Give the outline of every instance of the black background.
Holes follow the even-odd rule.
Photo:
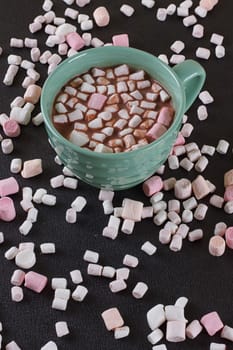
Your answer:
[[[21,186],[44,187],[57,195],[57,206],[52,208],[40,206],[38,221],[27,237],[22,236],[18,230],[26,215],[19,206],[21,194],[13,195],[17,208],[17,219],[12,223],[0,223],[0,229],[5,235],[5,242],[0,248],[0,319],[3,323],[3,345],[14,339],[23,350],[38,349],[50,340],[55,340],[59,349],[110,350],[146,350],[152,347],[145,338],[150,331],[146,321],[146,311],[157,303],[172,304],[180,296],[186,296],[190,300],[185,310],[186,318],[190,321],[201,318],[205,313],[216,310],[220,315],[224,323],[233,326],[233,294],[232,251],[228,249],[222,258],[214,258],[208,254],[208,241],[217,222],[225,221],[228,225],[232,225],[232,218],[221,210],[210,207],[205,222],[192,221],[191,228],[202,228],[204,232],[204,240],[192,244],[185,240],[181,253],[174,253],[158,242],[158,229],[149,218],[136,225],[133,235],[129,236],[121,233],[115,242],[102,237],[101,233],[108,220],[104,214],[98,198],[98,190],[80,182],[77,191],[64,189],[52,190],[49,185],[50,178],[61,173],[61,168],[54,163],[54,153],[50,147],[43,126],[36,128],[31,125],[22,128],[22,134],[19,139],[14,140],[15,150],[12,155],[7,156],[0,153],[0,179],[11,175],[9,170],[10,160],[16,156],[26,160],[42,156],[44,173],[40,176],[27,181],[16,175]],[[211,159],[204,176],[217,185],[217,194],[223,195],[223,174],[232,167],[232,90],[232,20],[233,6],[231,0],[222,0],[209,15],[206,19],[197,20],[205,26],[205,36],[202,40],[194,39],[191,35],[192,28],[184,28],[181,18],[176,16],[168,17],[167,22],[158,22],[155,17],[156,8],[166,6],[171,2],[164,0],[156,0],[156,6],[151,10],[141,6],[140,1],[127,0],[136,10],[135,15],[128,19],[118,11],[123,1],[94,0],[79,12],[91,14],[94,9],[101,5],[107,6],[111,14],[111,25],[106,28],[94,28],[92,34],[109,43],[113,34],[128,32],[130,39],[130,45],[158,55],[163,52],[171,56],[170,45],[177,39],[183,40],[186,45],[184,53],[187,58],[195,58],[195,51],[198,46],[209,47],[212,53],[210,61],[201,61],[207,72],[206,87],[215,98],[215,103],[208,106],[209,116],[207,121],[199,122],[196,115],[196,109],[200,101],[196,102],[188,112],[189,121],[195,125],[195,130],[189,140],[197,142],[200,147],[205,143],[216,146],[219,139],[223,138],[231,142],[231,147],[226,156],[216,155]],[[53,294],[49,284],[40,296],[24,288],[25,297],[23,303],[12,303],[10,296],[10,277],[15,268],[14,262],[5,260],[4,253],[9,247],[25,241],[32,241],[36,242],[37,263],[33,269],[50,277],[67,277],[69,288],[74,289],[69,276],[69,271],[78,268],[82,270],[84,277],[84,284],[89,290],[89,294],[82,304],[70,300],[67,311],[62,312],[51,309]],[[45,49],[44,43],[46,36],[42,32],[32,35],[28,32],[28,25],[37,14],[44,13],[41,9],[42,1],[12,0],[0,0],[0,45],[5,50],[0,60],[0,78],[1,82],[7,67],[7,54],[14,53],[29,59],[29,49],[9,49],[9,37],[23,38],[26,36],[38,38],[41,51]],[[139,266],[131,272],[127,290],[117,295],[111,293],[108,286],[108,280],[87,276],[86,271],[87,264],[82,258],[86,248],[100,252],[100,264],[121,267],[123,258],[126,253],[132,254],[138,257],[140,261]],[[100,315],[106,309],[114,306],[118,307],[127,325],[131,327],[131,334],[127,339],[114,340],[112,333],[106,330]],[[13,87],[6,87],[0,82],[0,112],[9,113],[9,104],[16,96],[24,94],[21,85],[25,73],[21,70]],[[210,338],[205,331],[197,339],[177,344],[168,343],[169,350],[207,350],[211,341],[221,342],[220,336]],[[72,226],[65,222],[65,212],[77,194],[87,197],[88,204],[84,211],[78,215],[78,222]],[[221,60],[215,58],[213,45],[208,42],[213,31],[225,35],[226,57]],[[124,197],[141,200],[148,206],[150,201],[143,194],[140,185],[133,189],[115,194],[114,205],[119,207]],[[149,291],[142,300],[135,300],[130,294],[137,281],[143,281],[149,284]],[[56,337],[54,323],[66,319],[70,329],[70,335],[60,339]],[[39,244],[44,242],[55,242],[57,250],[55,255],[40,255]],[[159,247],[155,256],[150,257],[141,251],[140,247],[147,239]],[[171,171],[167,168],[164,179],[170,176],[195,178],[197,174],[194,170],[189,174],[183,170]],[[62,16],[66,6],[62,1],[57,0],[53,9],[58,16]],[[45,67],[39,64],[37,68],[42,75],[41,84],[45,77]],[[233,348],[227,340],[228,350]],[[167,199],[172,195],[166,194]]]

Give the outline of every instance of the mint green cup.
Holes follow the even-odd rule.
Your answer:
[[[182,118],[184,114],[194,101],[199,93],[205,81],[205,72],[200,64],[192,60],[188,60],[171,68],[153,55],[137,49],[122,47],[108,47],[89,49],[67,59],[61,64],[57,68],[47,79],[42,89],[41,106],[43,116],[50,143],[61,160],[78,178],[91,185],[100,188],[118,190],[126,189],[135,186],[154,174],[157,169],[165,162],[176,139],[182,122]],[[133,68],[145,70],[148,74],[159,82],[171,95],[175,111],[174,121],[168,131],[155,141],[134,151],[113,154],[99,153],[76,146],[63,137],[54,127],[51,119],[53,103],[56,96],[60,90],[69,80],[78,75],[88,71],[91,67],[106,67],[115,66],[122,64],[127,64]]]

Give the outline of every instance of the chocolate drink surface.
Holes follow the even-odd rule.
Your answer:
[[[175,112],[172,103],[171,98],[167,91],[145,71],[141,70],[136,70],[126,65],[122,65],[109,68],[93,68],[86,73],[75,77],[64,86],[58,94],[54,102],[52,116],[53,124],[60,134],[71,142],[79,146],[96,152],[115,153],[131,151],[152,142],[165,133],[172,123]]]

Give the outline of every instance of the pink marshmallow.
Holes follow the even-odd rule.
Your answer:
[[[200,1],[199,5],[204,8],[208,11],[211,11],[218,2],[218,0],[200,0]]]
[[[0,196],[3,197],[13,194],[17,193],[19,191],[19,187],[18,183],[14,177],[10,177],[2,180],[0,180]]]
[[[224,200],[227,201],[232,201],[233,199],[233,185],[229,186],[227,186],[225,190],[224,196]]]
[[[38,175],[42,173],[43,172],[42,165],[42,160],[40,159],[32,159],[34,160],[29,160],[24,162],[23,166],[23,170],[21,172],[22,177],[25,178],[30,178]]]
[[[12,284],[16,286],[21,286],[24,281],[25,277],[25,272],[21,270],[18,269],[14,271],[12,276],[11,279],[11,284]]]
[[[116,35],[112,37],[113,45],[116,46],[120,46],[129,47],[129,38],[128,34],[119,34],[121,35]]]
[[[178,136],[175,142],[174,146],[184,145],[185,143],[185,139],[183,135],[179,132]]]
[[[46,285],[48,280],[46,276],[40,274],[32,271],[29,271],[29,272],[25,274],[25,281],[24,286],[32,290],[37,293],[41,293],[43,289],[44,289]]]
[[[88,107],[91,109],[101,110],[104,104],[107,99],[107,97],[101,94],[97,93],[93,93],[90,97],[89,101],[88,102]]]
[[[112,308],[103,312],[101,315],[104,321],[106,328],[110,331],[123,326],[124,324],[124,322],[117,308]]]
[[[169,127],[173,119],[174,114],[174,110],[172,108],[168,107],[162,107],[159,113],[158,119],[157,122],[166,126]]]
[[[158,176],[154,176],[150,178],[143,183],[143,190],[146,196],[151,196],[156,193],[160,191],[163,187],[163,183],[162,179]]]
[[[157,139],[164,134],[167,130],[167,128],[163,125],[159,123],[155,123],[152,127],[147,133],[146,136],[152,139],[152,140],[156,140]]]
[[[85,42],[79,34],[75,32],[71,32],[66,36],[66,40],[69,46],[73,49],[77,51],[85,46]]]
[[[209,335],[212,336],[214,335],[223,328],[224,325],[223,324],[217,312],[212,312],[207,314],[202,317],[200,322],[204,327]]]
[[[18,137],[20,135],[21,131],[20,125],[15,120],[11,119],[6,121],[5,121],[3,125],[3,130],[6,136],[11,137]]]
[[[16,213],[14,203],[12,199],[8,197],[4,197],[0,199],[0,220],[2,220],[8,222],[14,220],[16,216]]]
[[[227,246],[231,249],[233,249],[233,226],[230,227],[229,226],[225,232],[225,237]]]

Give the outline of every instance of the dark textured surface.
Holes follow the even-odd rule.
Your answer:
[[[228,249],[222,258],[214,258],[208,254],[208,241],[213,232],[215,222],[224,221],[229,225],[233,223],[232,216],[228,216],[221,210],[210,208],[204,222],[192,221],[191,228],[204,228],[204,239],[200,242],[192,244],[185,240],[182,252],[176,254],[169,251],[168,247],[160,245],[158,241],[159,228],[154,225],[150,219],[137,223],[133,235],[127,236],[121,233],[116,241],[107,240],[100,235],[108,219],[103,213],[98,197],[98,191],[80,182],[77,191],[64,189],[52,190],[49,185],[49,178],[61,173],[61,168],[53,162],[54,153],[49,146],[43,126],[38,128],[31,125],[22,129],[22,136],[14,141],[15,151],[11,156],[0,155],[0,178],[10,176],[9,165],[12,157],[20,157],[25,160],[37,157],[43,157],[44,174],[28,181],[16,176],[21,186],[44,187],[57,195],[57,205],[53,208],[40,206],[38,221],[28,236],[23,238],[17,230],[26,215],[19,206],[21,194],[13,196],[17,207],[17,218],[12,224],[0,223],[0,231],[4,232],[6,241],[0,248],[0,319],[3,323],[3,345],[14,339],[23,350],[38,349],[48,341],[53,339],[57,344],[59,349],[110,350],[146,350],[152,348],[145,338],[149,331],[146,320],[146,311],[156,303],[173,304],[178,296],[187,296],[190,301],[186,308],[186,318],[190,321],[214,310],[218,311],[224,323],[233,326],[232,309],[233,284],[232,279],[232,252]],[[191,29],[183,26],[180,18],[173,16],[164,23],[155,20],[155,9],[161,6],[168,6],[169,0],[156,0],[156,8],[149,10],[141,6],[139,1],[130,0],[126,2],[135,6],[136,12],[134,16],[128,19],[119,12],[119,8],[123,1],[95,0],[80,12],[89,13],[99,5],[105,4],[111,12],[111,25],[106,28],[94,28],[93,34],[106,42],[110,41],[113,34],[129,32],[131,46],[156,54],[165,53],[171,55],[169,48],[173,41],[179,39],[186,43],[185,54],[187,58],[194,58],[195,49],[199,46],[210,47],[213,55],[210,60],[202,62],[207,72],[206,87],[215,98],[215,103],[208,107],[209,117],[207,121],[199,123],[196,116],[197,101],[188,113],[189,119],[196,127],[190,139],[197,142],[201,147],[204,143],[216,145],[220,137],[232,142],[232,16],[233,6],[231,0],[223,0],[206,18],[199,21],[205,25],[205,37],[200,40],[192,38]],[[50,277],[67,277],[70,289],[74,288],[69,277],[69,271],[79,267],[83,272],[85,285],[90,291],[84,303],[69,302],[67,312],[62,312],[51,309],[53,293],[49,285],[40,296],[26,289],[24,302],[17,304],[12,302],[10,296],[10,277],[16,265],[4,259],[4,253],[10,246],[31,240],[36,243],[37,263],[33,269]],[[28,31],[28,25],[35,16],[41,13],[42,1],[10,0],[1,0],[0,9],[0,45],[5,50],[0,60],[0,80],[2,81],[7,65],[6,58],[8,54],[17,52],[25,58],[29,58],[29,50],[9,49],[9,38],[31,36]],[[82,259],[85,249],[92,249],[100,252],[100,263],[120,267],[125,253],[136,255],[140,261],[139,267],[131,272],[127,290],[117,295],[111,294],[108,287],[108,280],[86,276],[86,264]],[[106,330],[100,316],[101,312],[112,306],[118,307],[126,323],[131,329],[131,336],[126,339],[117,341],[113,339],[113,334]],[[226,156],[215,155],[204,174],[209,179],[217,185],[217,194],[223,195],[223,173],[232,167],[232,154],[230,150]],[[0,82],[0,112],[9,113],[9,104],[15,96],[24,94],[20,85],[24,77],[24,71],[19,72],[14,87],[6,87]],[[204,332],[197,339],[178,344],[168,344],[169,350],[207,350],[211,341],[222,342],[218,336],[211,338]],[[71,226],[65,222],[65,211],[78,194],[83,195],[89,200],[85,210],[79,215],[77,224]],[[214,46],[208,42],[212,32],[224,34],[227,54],[225,60],[217,60],[214,56]],[[119,206],[124,197],[141,200],[148,206],[149,202],[139,186],[131,190],[117,193],[114,199],[114,205]],[[149,290],[143,300],[134,300],[131,295],[131,291],[137,281],[143,281],[149,284]],[[71,335],[61,339],[56,338],[54,322],[66,319],[70,328]],[[39,253],[39,244],[45,242],[56,242],[57,254],[48,256]],[[159,247],[156,255],[149,257],[139,249],[147,239]],[[54,8],[58,16],[63,16],[65,3],[56,0]],[[172,173],[178,178],[187,176],[192,179],[198,174],[194,171],[187,175],[185,171],[180,170]],[[40,41],[39,47],[43,50],[44,34],[34,34]],[[45,68],[38,64],[38,69],[45,78]],[[172,175],[168,169],[164,178]],[[229,343],[228,349],[233,348]]]

